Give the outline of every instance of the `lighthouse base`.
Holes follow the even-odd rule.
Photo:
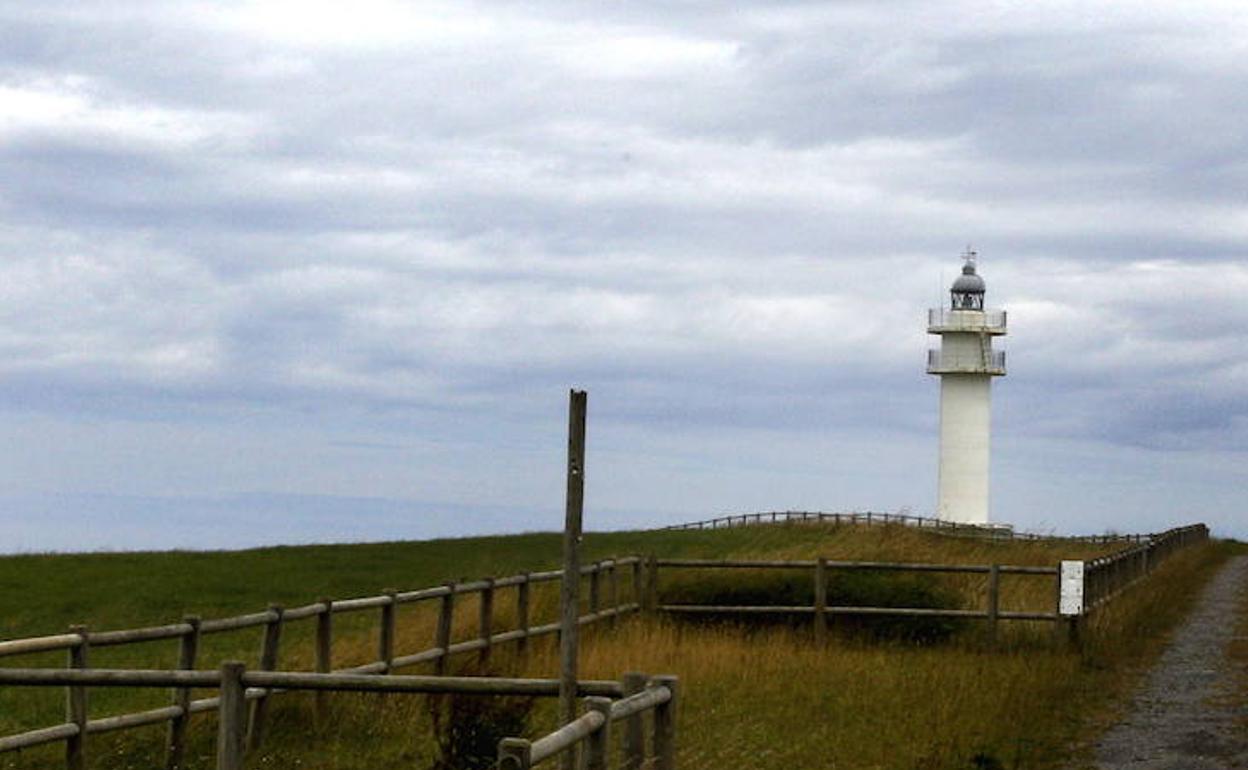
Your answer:
[[[943,520],[972,524],[989,524],[989,447],[990,425],[990,376],[983,374],[960,374],[949,373],[941,375],[939,482],[937,516]]]

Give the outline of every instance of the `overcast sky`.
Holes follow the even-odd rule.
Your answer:
[[[605,529],[674,523],[729,512],[786,509],[931,512],[935,506],[938,382],[925,374],[925,308],[942,303],[968,242],[979,251],[990,305],[1010,312],[1009,376],[994,381],[993,518],[1043,532],[1146,531],[1202,519],[1224,534],[1248,535],[1248,9],[1237,2],[491,2],[40,2],[0,2],[0,550],[247,546],[265,543],[409,538],[561,527],[568,387],[590,391],[587,525]]]

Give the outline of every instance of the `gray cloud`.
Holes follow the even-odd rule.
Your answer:
[[[935,384],[923,375],[923,307],[938,303],[966,239],[980,247],[992,302],[1011,309],[1010,376],[996,386],[1002,516],[1080,529],[1079,515],[1056,516],[1044,472],[1059,454],[1108,457],[1114,478],[1156,478],[1155,458],[1248,452],[1248,382],[1244,190],[1248,130],[1231,106],[1246,86],[1242,25],[1220,5],[1140,4],[1128,15],[1055,7],[985,11],[951,3],[771,3],[727,9],[689,5],[365,4],[348,9],[317,3],[103,5],[86,3],[0,4],[8,41],[0,55],[0,418],[15,429],[37,423],[65,441],[82,440],[96,420],[131,438],[130,459],[95,473],[89,456],[31,436],[36,460],[65,467],[59,483],[18,462],[0,494],[101,493],[193,500],[253,492],[472,504],[463,488],[421,489],[403,479],[449,471],[463,456],[411,455],[370,475],[353,452],[423,440],[465,442],[467,455],[523,446],[495,486],[523,510],[540,511],[559,484],[536,470],[559,445],[560,397],[571,383],[591,388],[617,482],[603,481],[611,510],[693,517],[714,506],[929,507],[935,423]],[[229,470],[139,478],[154,452]],[[1139,509],[1139,499],[1098,496],[1103,527]],[[304,431],[288,440],[329,446],[325,454],[285,446],[270,432],[293,421]],[[1201,478],[1200,489],[1233,489],[1243,478],[1230,470]],[[166,426],[182,439],[166,446],[128,423]],[[265,454],[295,454],[302,487]],[[1153,520],[1163,520],[1174,495],[1154,494]],[[230,425],[232,442],[193,439]],[[225,458],[233,451],[265,470],[252,472]],[[360,469],[341,479],[320,462]],[[1189,474],[1173,490],[1197,490]]]

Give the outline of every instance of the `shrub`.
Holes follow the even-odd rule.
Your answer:
[[[506,697],[483,695],[453,694],[428,698],[438,755],[432,766],[432,770],[486,770],[495,766],[498,742],[504,737],[523,736],[527,734],[534,701],[533,697]],[[496,675],[486,671],[470,670],[456,672],[460,675],[487,676]]]
[[[710,573],[682,579],[663,589],[663,603],[731,606],[736,605],[809,606],[813,604],[813,587],[809,572],[802,570],[770,570],[759,572]],[[828,606],[953,609],[961,606],[960,595],[930,575],[861,570],[829,570],[827,590]],[[945,618],[832,615],[832,628],[840,634],[875,640],[898,640],[919,643],[932,643],[945,640],[964,626],[964,620]],[[794,627],[810,625],[810,613],[784,613],[746,616],[731,612],[679,616],[687,621],[766,627],[782,624]]]

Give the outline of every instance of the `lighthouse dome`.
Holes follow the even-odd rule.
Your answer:
[[[982,277],[977,275],[974,263],[968,261],[962,268],[962,274],[957,277],[952,286],[952,291],[959,293],[985,293],[985,283]]]
[[[985,282],[976,272],[975,258],[976,254],[968,249],[962,269],[962,273],[956,278],[951,288],[951,309],[956,310],[967,310],[982,311],[984,306]]]

